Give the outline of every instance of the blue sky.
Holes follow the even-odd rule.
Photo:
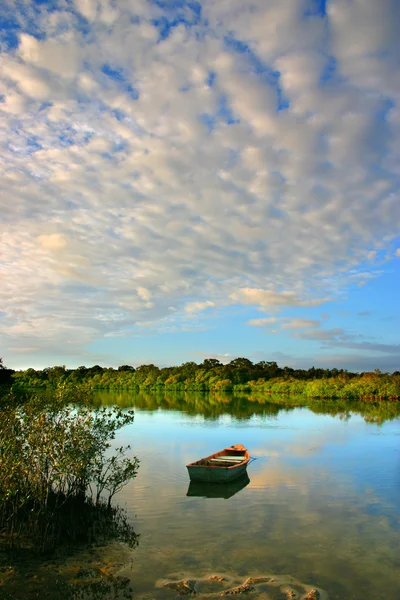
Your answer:
[[[65,365],[175,364],[214,356],[225,362],[239,356],[297,367],[324,366],[358,370],[400,370],[399,314],[400,262],[399,134],[400,130],[399,5],[395,0],[269,0],[150,1],[146,0],[10,0],[0,6],[0,211],[0,353],[8,367],[19,368]]]

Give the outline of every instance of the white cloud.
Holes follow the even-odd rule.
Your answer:
[[[97,15],[98,8],[98,4],[99,4],[97,0],[75,0],[75,4],[78,10],[82,15],[84,17],[90,21],[94,21]]]
[[[42,249],[47,250],[52,250],[56,251],[65,248],[67,245],[67,241],[63,235],[54,233],[47,235],[42,235],[38,236],[38,240],[40,245]]]
[[[19,91],[36,100],[46,100],[50,94],[50,88],[45,76],[34,68],[25,64],[22,64],[16,61],[4,59],[3,64],[3,72],[4,76],[16,84]],[[14,93],[11,87],[10,94]]]
[[[63,43],[52,40],[39,41],[34,37],[23,33],[20,37],[20,43],[18,48],[18,52],[21,58],[27,63],[50,71],[61,77],[71,78],[77,75],[80,64],[79,48],[76,42],[68,39]]]
[[[300,318],[269,317],[265,318],[255,319],[250,320],[247,324],[251,326],[264,327],[268,325],[280,324],[280,330],[276,331],[287,330],[293,330],[304,329],[317,328],[321,325],[319,320]]]
[[[253,319],[248,321],[247,325],[258,327],[265,327],[265,326],[278,323],[281,319],[280,319],[276,317],[266,317],[268,318]]]
[[[334,328],[327,330],[309,330],[304,332],[298,333],[300,332],[293,333],[293,337],[300,339],[306,340],[329,341],[334,341],[342,339],[346,339],[347,335],[342,328]]]
[[[147,289],[143,287],[139,287],[138,289],[137,287],[137,293],[140,298],[146,301],[148,301],[150,300],[152,295],[150,291],[150,290]]]
[[[256,304],[262,307],[304,306],[318,306],[328,300],[327,298],[321,299],[300,299],[295,292],[290,291],[276,292],[276,291],[253,288],[242,288],[231,295],[232,301],[244,304]]]
[[[188,313],[195,313],[215,306],[215,303],[211,301],[206,301],[202,302],[191,302],[187,304],[184,308],[185,312]]]
[[[320,326],[320,322],[317,320],[308,319],[300,318],[291,319],[286,322],[282,325],[282,329],[288,329],[292,330],[301,329],[316,328]]]

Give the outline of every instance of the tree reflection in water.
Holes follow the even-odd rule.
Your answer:
[[[400,402],[387,402],[371,401],[311,399],[301,395],[282,395],[263,393],[231,393],[140,391],[102,391],[98,390],[95,397],[98,405],[116,405],[122,408],[134,407],[146,411],[155,411],[159,409],[180,411],[190,416],[201,416],[210,421],[217,420],[223,415],[229,415],[238,420],[247,421],[255,416],[276,417],[283,411],[287,412],[299,407],[306,407],[316,414],[327,414],[346,420],[353,415],[359,415],[367,422],[374,422],[378,424],[400,417]]]
[[[131,554],[119,542],[127,545],[130,550],[139,546],[139,537],[129,522],[125,510],[118,506],[110,510],[106,505],[103,510],[88,511],[86,527],[87,541],[54,548],[52,554],[38,554],[33,547],[21,549],[13,553],[0,550],[0,600],[30,600],[34,598],[50,598],[54,600],[108,600],[132,598],[131,582],[128,578],[119,576],[116,572],[131,559]],[[79,523],[79,533],[82,534],[82,523]],[[70,526],[73,531],[74,525],[71,521]]]

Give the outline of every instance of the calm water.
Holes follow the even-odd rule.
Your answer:
[[[155,589],[156,581],[175,573],[196,577],[222,572],[240,576],[272,574],[288,574],[327,591],[331,600],[379,600],[400,600],[400,426],[399,409],[392,406],[387,411],[369,406],[342,405],[339,411],[333,403],[318,404],[313,408],[280,406],[226,397],[137,395],[125,394],[99,394],[99,402],[136,406],[135,423],[121,431],[116,443],[130,444],[141,462],[138,477],[123,489],[117,500],[127,511],[140,537],[139,547],[132,552],[132,562],[122,573],[133,580],[134,598],[171,598],[170,591]],[[207,490],[194,490],[199,496],[187,496],[190,481],[184,464],[235,443],[243,443],[256,459],[248,468],[249,482],[236,492],[232,489],[222,497],[206,497]]]

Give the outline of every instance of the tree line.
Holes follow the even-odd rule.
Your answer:
[[[223,364],[216,358],[207,358],[202,363],[186,362],[179,366],[159,367],[153,364],[146,364],[135,367],[128,365],[123,365],[116,368],[104,367],[97,365],[91,367],[81,366],[75,369],[68,369],[64,366],[48,367],[42,370],[36,370],[32,368],[22,371],[12,371],[7,369],[7,380],[41,387],[50,384],[69,383],[78,384],[88,382],[92,383],[97,387],[108,387],[114,383],[118,387],[132,386],[141,388],[152,387],[171,387],[179,389],[191,388],[201,390],[207,390],[224,381],[224,387],[232,385],[244,384],[262,379],[268,380],[281,377],[305,380],[343,376],[350,378],[357,375],[342,369],[324,369],[312,367],[308,370],[302,369],[295,369],[286,366],[281,369],[275,361],[262,361],[255,363],[246,358],[236,358],[227,364]]]
[[[247,358],[239,357],[224,365],[216,358],[207,358],[202,363],[186,362],[179,366],[159,367],[153,364],[146,364],[135,367],[127,364],[114,368],[97,365],[91,367],[81,366],[75,369],[68,369],[64,366],[49,367],[42,370],[29,369],[7,373],[7,380],[16,388],[51,388],[62,384],[68,386],[86,385],[93,389],[171,390],[182,391],[253,391],[283,393],[300,393],[310,397],[377,398],[386,398],[397,399],[400,395],[400,370],[391,374],[383,373],[377,369],[373,372],[354,373],[344,369],[325,369],[312,367],[308,369],[295,369],[287,366],[281,367],[274,361],[262,361],[254,363]]]

